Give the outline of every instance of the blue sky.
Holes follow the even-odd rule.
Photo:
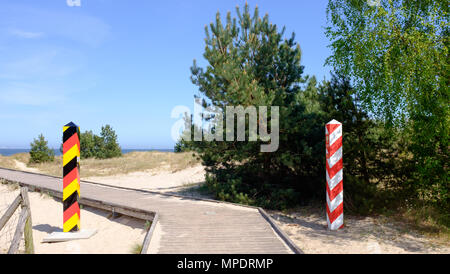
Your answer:
[[[204,26],[214,20],[217,10],[225,15],[228,10],[234,12],[237,5],[243,7],[246,1],[218,0],[140,1],[110,0],[80,0],[81,6],[69,6],[65,0],[36,1],[32,0],[2,1],[0,12],[0,148],[28,148],[30,141],[42,132],[52,147],[59,147],[62,136],[62,126],[73,120],[83,130],[91,130],[98,134],[102,125],[109,124],[117,131],[122,148],[173,148],[174,142],[171,137],[171,128],[177,119],[171,118],[171,110],[178,105],[184,105],[193,109],[193,95],[199,91],[190,81],[190,69],[193,59],[197,59],[200,65],[205,65],[202,57],[204,46]],[[294,32],[303,52],[302,63],[305,67],[305,74],[316,75],[318,79],[329,78],[330,69],[324,66],[325,59],[330,55],[329,42],[324,33],[327,0],[279,0],[275,1],[248,1],[251,9],[258,5],[261,14],[269,13],[270,21],[280,26],[286,25],[286,34]]]

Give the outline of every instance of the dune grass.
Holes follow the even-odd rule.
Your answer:
[[[447,244],[450,244],[450,233],[449,214],[448,212],[444,212],[434,207],[427,205],[420,206],[422,207],[417,206],[413,208],[403,209],[399,209],[397,213],[391,214],[385,214],[395,220],[405,224],[408,227],[417,231],[422,234],[436,239]]]
[[[121,157],[106,159],[97,159],[93,158],[87,159],[81,159],[80,165],[82,178],[97,176],[109,176],[119,174],[126,174],[131,172],[146,171],[155,171],[153,172],[164,171],[175,172],[199,164],[199,161],[194,158],[191,153],[179,153],[152,151],[146,152],[132,152],[125,154]],[[9,156],[0,156],[0,167],[17,169],[15,160],[26,163],[27,167],[36,168],[43,174],[57,176],[61,176],[62,172],[62,156],[56,156],[53,162],[34,164],[29,164],[29,153],[21,153]]]
[[[0,155],[0,167],[2,167],[14,169],[16,168],[16,163],[14,160],[25,163],[28,163],[30,158],[29,153],[19,153],[10,156],[6,156]]]
[[[131,247],[130,252],[132,254],[141,254],[143,246],[142,244],[136,243]]]

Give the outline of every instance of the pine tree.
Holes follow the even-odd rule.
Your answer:
[[[101,128],[100,138],[95,138],[97,136],[94,136],[94,142],[97,151],[99,151],[96,156],[98,158],[109,158],[118,157],[122,155],[121,149],[117,141],[117,135],[110,125],[106,125]]]
[[[40,134],[36,140],[35,138],[31,144],[30,143],[31,148],[30,153],[30,163],[35,163],[50,162],[54,160],[54,151],[48,147],[48,143],[45,139],[43,135],[44,134]]]
[[[301,84],[306,81],[302,76],[304,67],[300,65],[301,51],[293,33],[289,39],[284,36],[285,28],[280,29],[270,22],[267,14],[261,18],[257,8],[250,14],[248,5],[244,6],[243,14],[237,7],[237,18],[232,18],[229,12],[226,17],[226,23],[222,24],[220,13],[216,14],[216,21],[206,28],[205,51],[203,56],[208,62],[206,69],[198,67],[195,61],[191,69],[193,83],[198,86],[201,93],[200,97],[205,107],[213,105],[223,110],[228,106],[268,106],[280,106],[280,143],[277,151],[270,153],[260,153],[261,141],[253,142],[186,142],[190,148],[198,152],[207,168],[207,184],[216,194],[218,198],[233,201],[279,208],[298,203],[300,197],[309,198],[318,194],[323,180],[318,174],[323,175],[323,126],[324,118],[319,114],[306,112],[308,102],[301,99]],[[248,123],[245,133],[248,141]]]

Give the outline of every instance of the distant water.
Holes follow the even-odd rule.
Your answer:
[[[141,152],[150,151],[169,152],[174,152],[174,149],[122,149],[122,153],[125,154],[131,152],[137,151]]]
[[[0,154],[4,156],[8,156],[19,153],[27,153],[31,150],[29,149],[0,149]],[[172,152],[175,150],[171,149],[122,149],[122,153],[124,154],[135,151],[155,151],[168,152]],[[62,155],[59,149],[54,149],[54,152],[56,156]]]

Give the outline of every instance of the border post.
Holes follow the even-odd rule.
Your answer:
[[[338,230],[344,226],[343,201],[343,167],[342,134],[342,124],[334,119],[325,125],[326,142],[326,200],[327,222],[329,230]]]
[[[72,232],[80,230],[80,210],[78,202],[80,198],[80,169],[79,165],[80,155],[80,141],[79,139],[80,131],[79,127],[72,122],[71,122],[63,127],[63,232]]]

